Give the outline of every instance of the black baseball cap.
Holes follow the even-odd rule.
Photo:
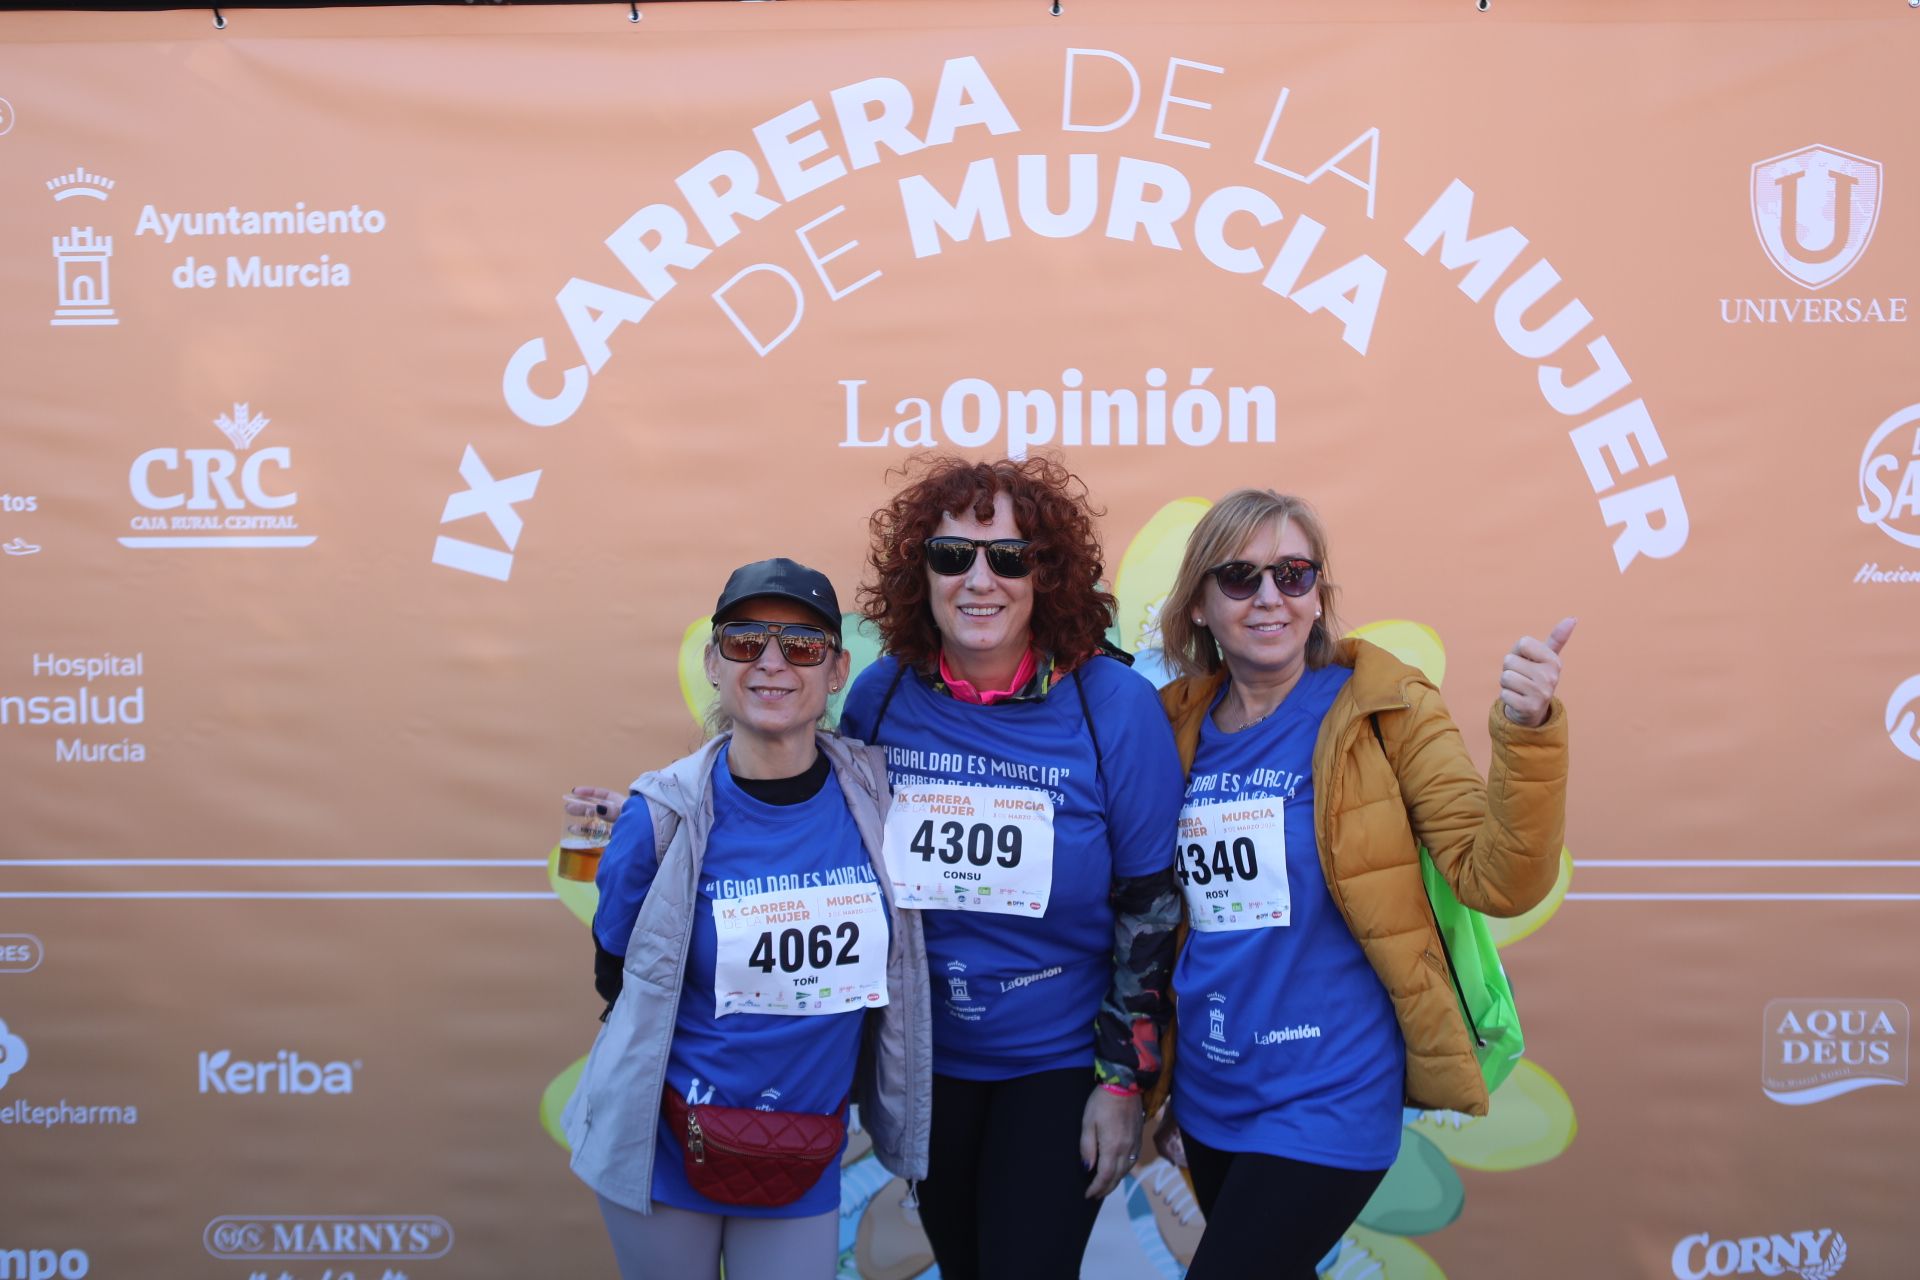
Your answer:
[[[713,617],[717,622],[733,607],[749,599],[767,597],[785,599],[817,612],[836,641],[841,638],[841,614],[835,591],[829,579],[817,570],[783,557],[758,561],[738,567],[729,577],[713,610]]]

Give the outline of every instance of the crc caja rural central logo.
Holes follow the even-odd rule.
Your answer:
[[[118,539],[123,546],[147,549],[256,549],[308,547],[317,539],[300,533],[294,510],[300,496],[292,483],[293,455],[287,444],[254,449],[255,440],[272,420],[238,401],[211,421],[232,448],[163,446],[146,450],[133,460],[128,476],[129,491],[143,512],[131,519],[132,534]]]

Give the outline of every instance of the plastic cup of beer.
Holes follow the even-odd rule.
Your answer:
[[[562,878],[575,881],[592,882],[595,878],[600,860],[611,831],[611,824],[598,813],[596,802],[570,793],[563,797],[565,814],[557,861],[557,873]]]

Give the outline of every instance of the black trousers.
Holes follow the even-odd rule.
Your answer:
[[[1078,1066],[999,1081],[972,1081],[935,1074],[929,1177],[918,1185],[921,1220],[945,1280],[1076,1280],[1101,1202],[1084,1197],[1092,1175],[1080,1164],[1079,1143],[1083,1112],[1094,1082],[1090,1069]]]
[[[1264,1154],[1223,1152],[1203,1144],[1183,1129],[1182,1139],[1200,1208],[1207,1225],[1186,1276],[1188,1280],[1255,1280],[1315,1280],[1315,1264],[1335,1245],[1385,1177],[1386,1170],[1353,1171]]]

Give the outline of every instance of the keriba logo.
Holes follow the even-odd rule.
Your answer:
[[[279,1094],[284,1095],[353,1094],[357,1074],[363,1066],[361,1060],[319,1063],[303,1059],[297,1051],[281,1049],[271,1060],[234,1060],[230,1049],[198,1054],[198,1091],[203,1094]]]

